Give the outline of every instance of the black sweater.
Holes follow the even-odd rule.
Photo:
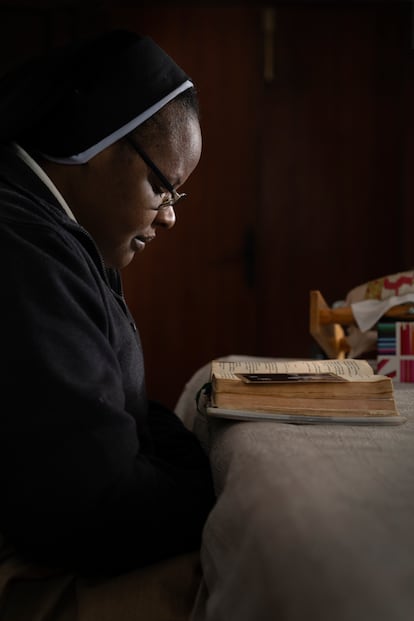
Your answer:
[[[32,170],[11,151],[2,147],[0,155],[0,258],[3,299],[0,309],[2,330],[0,379],[2,403],[0,411],[0,529],[22,554],[37,561],[89,572],[113,573],[140,566],[199,546],[202,528],[214,499],[209,463],[197,440],[171,411],[146,400],[142,349],[134,323],[123,298],[119,273],[104,268],[103,261],[90,235],[67,215],[52,194]]]

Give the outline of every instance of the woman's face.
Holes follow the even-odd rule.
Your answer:
[[[175,223],[175,212],[172,206],[158,210],[159,206],[171,197],[154,172],[144,161],[127,140],[123,139],[103,151],[78,170],[74,181],[66,185],[62,192],[80,225],[86,229],[94,239],[103,257],[106,266],[121,269],[130,263],[136,252],[142,252],[148,243],[155,238],[158,227],[171,228]],[[199,121],[190,114],[187,120],[179,124],[171,135],[161,136],[157,140],[149,141],[145,146],[145,152],[173,187],[178,190],[197,166],[201,155],[202,141]]]

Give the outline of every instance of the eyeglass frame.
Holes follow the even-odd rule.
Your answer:
[[[171,194],[171,198],[167,201],[162,201],[160,205],[156,208],[153,208],[157,211],[171,207],[174,207],[178,201],[188,196],[186,193],[179,193],[168,180],[141,146],[133,140],[131,136],[127,136],[127,140],[132,147],[157,177],[161,183],[163,188],[164,188]]]

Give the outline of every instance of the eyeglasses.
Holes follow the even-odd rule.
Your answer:
[[[187,193],[178,193],[176,189],[172,185],[146,153],[131,137],[126,137],[129,143],[158,178],[162,185],[171,195],[169,199],[162,201],[157,210],[166,209],[175,205],[178,201],[187,196]]]

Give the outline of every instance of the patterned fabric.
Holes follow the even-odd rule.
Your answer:
[[[414,270],[410,270],[380,277],[367,282],[352,289],[348,293],[345,300],[347,305],[368,299],[384,300],[394,296],[401,296],[410,293],[414,293]]]
[[[414,293],[414,271],[410,271],[408,272],[401,272],[373,280],[367,283],[365,299],[377,299],[381,300],[389,298],[393,296],[398,296],[410,293]]]

